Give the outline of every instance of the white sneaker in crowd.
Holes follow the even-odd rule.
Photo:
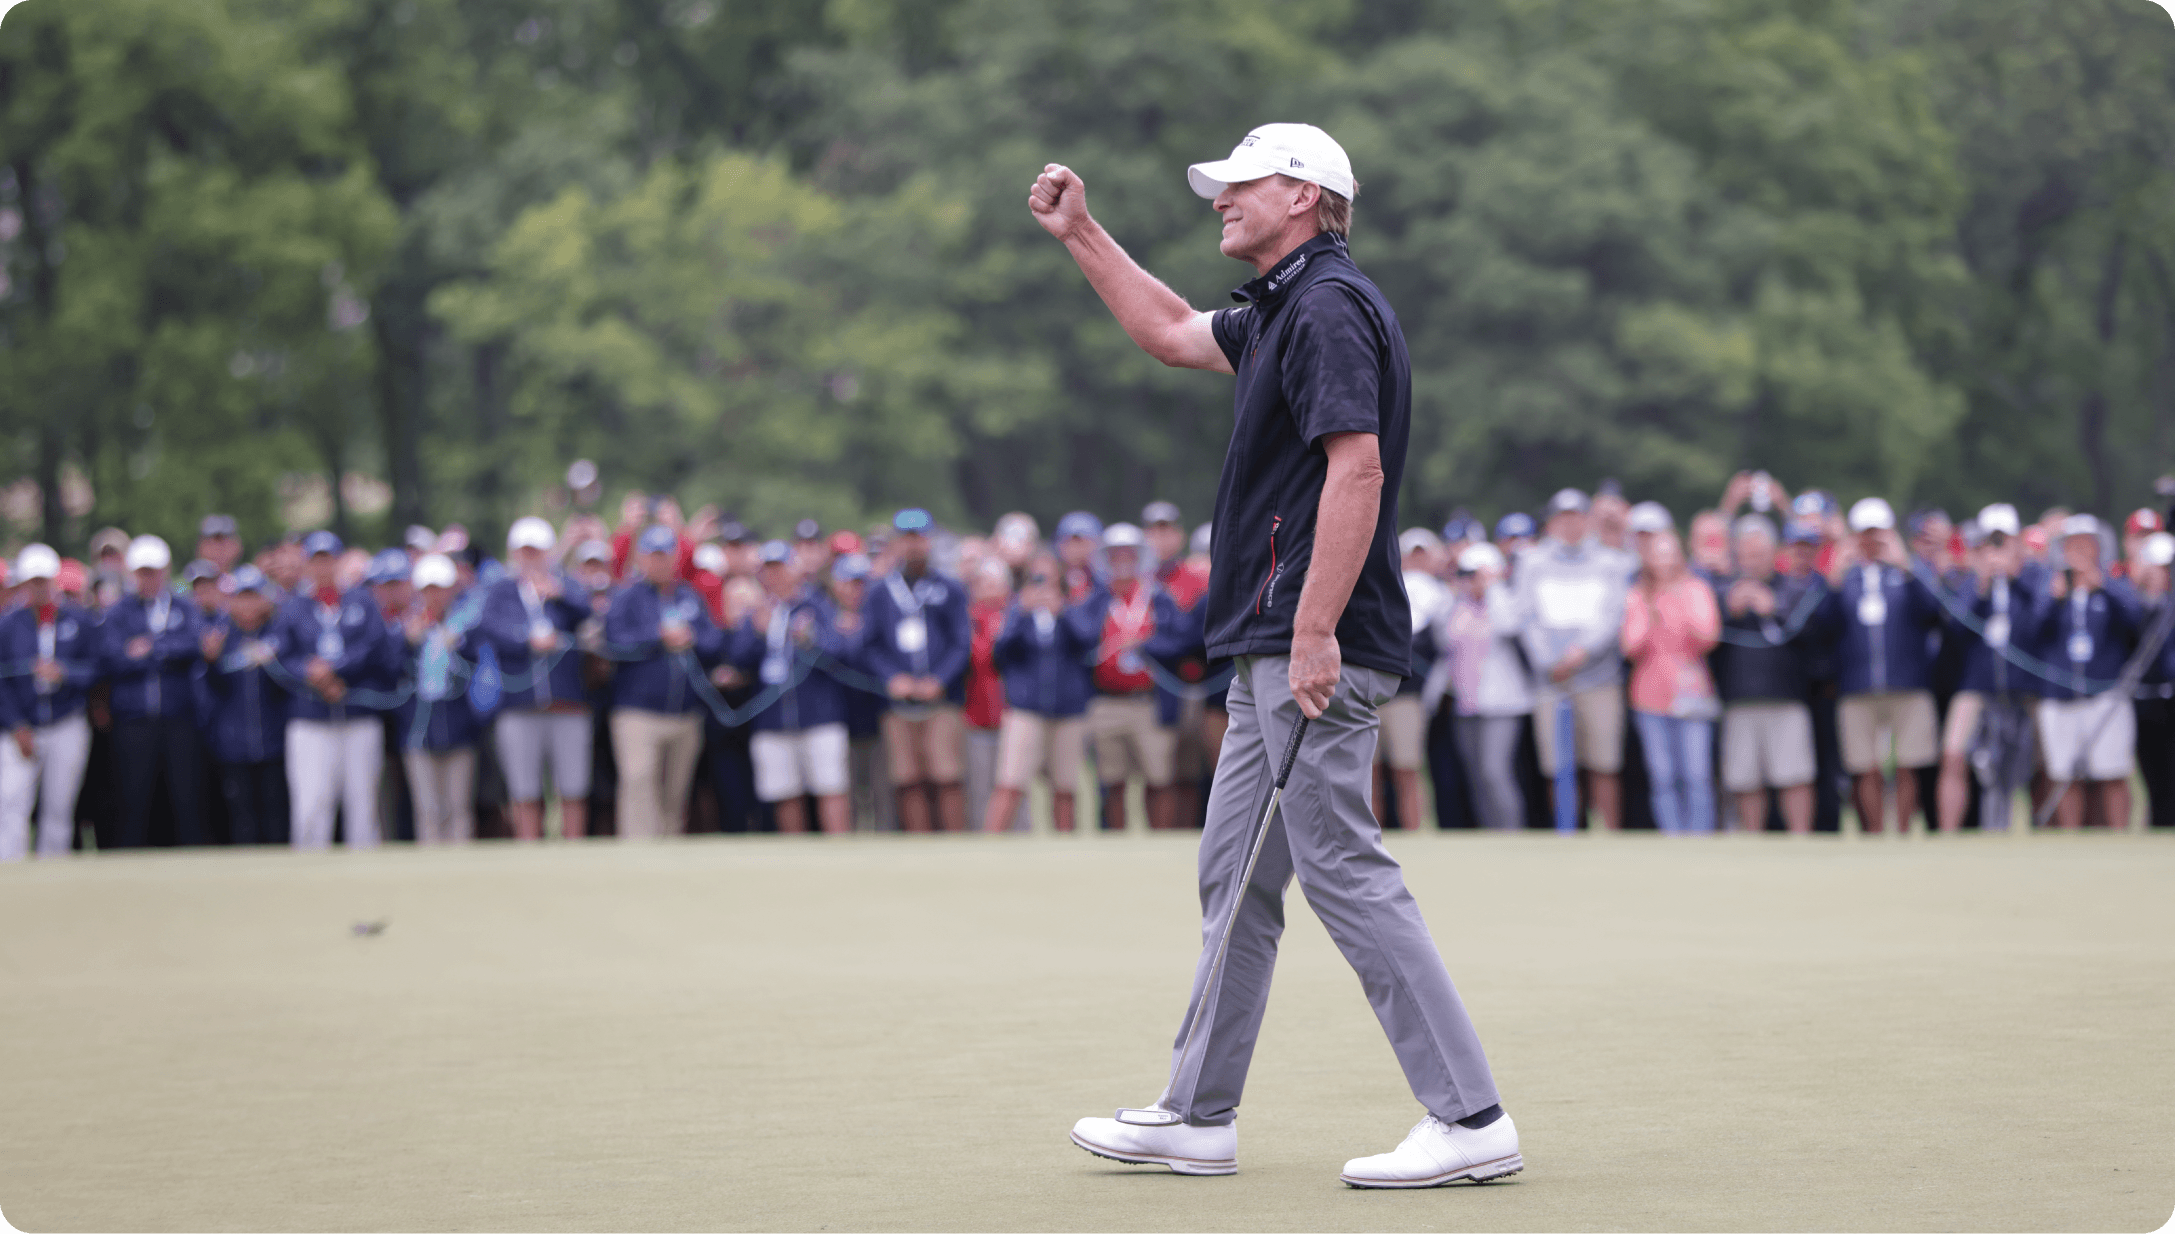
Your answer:
[[[1083,1118],[1076,1123],[1071,1136],[1074,1143],[1091,1154],[1128,1164],[1160,1164],[1181,1175],[1227,1175],[1236,1173],[1236,1126],[1192,1126],[1183,1123],[1172,1113],[1152,1107],[1138,1110],[1120,1109],[1115,1118]]]
[[[1484,1182],[1517,1173],[1523,1168],[1515,1127],[1507,1113],[1478,1129],[1441,1121],[1431,1114],[1415,1126],[1395,1151],[1348,1161],[1340,1178],[1354,1188],[1415,1188],[1436,1186],[1463,1179]]]

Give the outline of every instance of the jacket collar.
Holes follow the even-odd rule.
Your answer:
[[[1305,271],[1320,258],[1331,254],[1348,257],[1344,238],[1332,233],[1321,233],[1294,249],[1267,272],[1233,290],[1231,298],[1240,303],[1250,303],[1267,308],[1277,304],[1301,278]]]

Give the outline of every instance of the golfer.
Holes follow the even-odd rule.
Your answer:
[[[1222,215],[1221,252],[1253,266],[1259,276],[1233,292],[1239,307],[1200,313],[1134,262],[1089,214],[1080,177],[1053,163],[1036,180],[1028,202],[1037,221],[1065,245],[1131,339],[1164,364],[1236,374],[1236,419],[1217,491],[1215,553],[1204,618],[1208,655],[1234,659],[1229,718],[1199,855],[1204,947],[1164,1092],[1154,1106],[1078,1122],[1073,1141],[1099,1156],[1205,1176],[1236,1172],[1235,1117],[1265,1007],[1292,876],[1353,968],[1426,1115],[1393,1152],[1347,1161],[1341,1179],[1354,1187],[1421,1187],[1502,1177],[1522,1169],[1514,1125],[1502,1110],[1480,1042],[1369,806],[1379,713],[1409,669],[1410,620],[1396,543],[1396,498],[1410,430],[1410,370],[1401,327],[1385,298],[1352,262],[1345,243],[1356,185],[1344,149],[1313,125],[1268,124],[1251,131],[1227,159],[1188,168],[1190,185]],[[1287,737],[1304,714],[1311,724],[1248,885],[1239,886]]]

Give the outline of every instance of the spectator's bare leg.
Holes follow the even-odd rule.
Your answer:
[[[983,831],[990,833],[1009,831],[1023,795],[1020,790],[1000,786],[993,790],[985,811]]]
[[[2086,809],[2085,798],[2089,788],[2089,782],[2077,781],[2066,786],[2066,792],[2057,785],[2055,791],[2062,791],[2055,813],[2055,822],[2058,827],[2072,831],[2081,829]]]
[[[1070,792],[1053,792],[1052,797],[1053,824],[1058,832],[1070,833],[1075,830],[1076,812],[1076,801],[1075,794]]]
[[[1757,833],[1764,829],[1766,809],[1766,797],[1765,790],[1735,793],[1736,816],[1734,831]]]
[[[1885,827],[1885,812],[1882,774],[1877,771],[1858,774],[1854,782],[1854,803],[1860,817],[1861,829],[1868,833],[1882,833]],[[1905,774],[1899,780],[1910,778]]]
[[[1813,828],[1815,804],[1815,790],[1811,784],[1785,788],[1778,791],[1780,808],[1791,835],[1810,835]]]
[[[1418,771],[1414,769],[1394,769],[1391,773],[1396,790],[1400,828],[1409,831],[1421,830],[1421,791]]]
[[[817,796],[816,800],[818,821],[821,831],[826,834],[846,834],[852,830],[852,806],[850,794],[841,793]]]
[[[1175,788],[1168,786],[1158,788],[1150,786],[1145,791],[1146,806],[1151,828],[1157,830],[1169,830],[1175,828],[1177,799]]]
[[[1919,808],[1919,792],[1917,769],[1899,769],[1896,779],[1896,812],[1897,830],[1900,835],[1910,833],[1913,818]]]
[[[964,832],[967,827],[967,798],[963,783],[948,783],[934,786],[938,821],[946,832]]]
[[[931,814],[929,798],[923,783],[901,783],[896,789],[896,798],[901,829],[908,832],[925,833],[931,831]]]
[[[1960,830],[1969,804],[1969,788],[1967,758],[1960,754],[1944,754],[1941,759],[1937,806],[1939,831],[1948,833]]]
[[[539,801],[526,802],[510,802],[506,809],[516,840],[533,841],[542,838],[543,820],[543,803]]]
[[[1384,763],[1378,762],[1373,765],[1372,800],[1372,810],[1378,825],[1386,829],[1389,821],[1388,781],[1387,768]]]
[[[563,838],[571,840],[585,838],[588,834],[588,801],[584,799],[568,799],[562,798],[560,802]]]
[[[773,811],[778,833],[785,834],[801,834],[807,831],[807,816],[803,798],[796,797],[773,803]]]
[[[2131,813],[2131,796],[2129,783],[2124,780],[2099,781],[2095,786],[2101,803],[2101,813],[2108,828],[2114,831],[2126,830],[2129,826]]]
[[[1616,773],[1586,772],[1588,796],[1594,810],[1599,814],[1602,828],[1609,831],[1618,831],[1622,825],[1620,777]]]
[[[1215,770],[1222,744],[1229,725],[1228,711],[1210,709],[1203,712],[1203,750],[1211,775]]]

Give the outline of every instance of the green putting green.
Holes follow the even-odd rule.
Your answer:
[[[1066,1140],[1074,1119],[1152,1100],[1159,1089],[1197,940],[1189,837],[706,838],[681,842],[363,853],[199,852],[40,863],[0,870],[8,1150],[0,1158],[0,1212],[21,1229],[2147,1230],[2175,1211],[2175,836],[1889,838],[1418,835],[1392,837],[1490,1052],[1529,1165],[1507,1183],[1413,1192],[1350,1192],[1335,1177],[1345,1158],[1390,1149],[1419,1115],[1349,971],[1294,892],[1282,963],[1241,1118],[1237,1176],[1196,1180],[1090,1158]]]

